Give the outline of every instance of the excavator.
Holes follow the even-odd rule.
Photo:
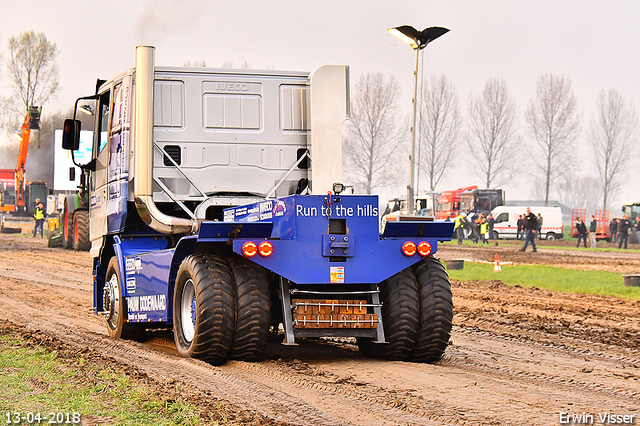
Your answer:
[[[39,130],[40,124],[41,107],[31,106],[28,111],[21,127],[20,137],[21,137],[16,168],[15,170],[7,169],[0,170],[1,181],[2,187],[0,205],[3,212],[15,213],[21,215],[28,214],[27,198],[27,183],[25,177],[25,169],[29,146],[31,130]],[[33,183],[34,186],[45,186],[41,183]],[[46,187],[43,194],[46,198]]]

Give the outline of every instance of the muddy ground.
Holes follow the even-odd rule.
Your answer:
[[[44,240],[0,233],[0,330],[15,330],[32,344],[45,344],[68,355],[78,353],[91,360],[124,371],[162,395],[170,393],[189,400],[204,413],[220,413],[232,424],[343,425],[558,425],[561,413],[593,415],[598,425],[598,412],[633,416],[640,425],[640,302],[607,297],[565,294],[504,285],[500,282],[452,282],[455,310],[451,344],[442,360],[432,365],[374,360],[361,356],[354,344],[301,339],[297,347],[285,347],[274,341],[268,347],[268,359],[259,363],[231,362],[219,367],[175,356],[170,331],[155,332],[145,343],[109,339],[102,317],[93,315],[90,259],[87,253],[47,248]],[[640,256],[635,253],[596,253],[592,251],[568,251],[560,241],[555,248],[520,254],[514,246],[444,246],[437,256],[444,258],[492,261],[497,252],[502,262],[553,264],[569,268],[610,270],[622,273],[640,273]],[[84,417],[85,424],[105,424],[106,420]]]

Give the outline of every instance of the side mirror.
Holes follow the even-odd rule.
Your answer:
[[[70,167],[69,170],[69,181],[75,181],[76,174],[75,171],[75,167]]]
[[[79,149],[80,141],[81,122],[78,120],[69,119],[65,119],[63,126],[62,145],[63,149],[68,150],[74,151]]]

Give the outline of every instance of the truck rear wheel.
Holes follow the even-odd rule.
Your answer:
[[[419,323],[419,303],[418,288],[414,274],[408,267],[381,283],[382,320],[387,344],[379,344],[373,343],[372,339],[358,338],[357,342],[361,352],[366,356],[376,358],[380,357],[391,360],[403,361],[409,359],[415,346]]]
[[[453,312],[452,296],[448,274],[441,262],[433,257],[433,255],[425,258],[413,267],[418,286],[420,301],[420,321],[416,343],[411,360],[417,362],[433,362],[439,360],[444,353],[449,341],[452,324]]]
[[[184,259],[178,271],[174,291],[173,316],[174,339],[179,356],[197,358],[213,364],[221,364],[225,362],[232,344],[235,327],[235,291],[230,270],[226,262],[222,259],[213,255],[191,255]]]
[[[73,243],[73,213],[68,211],[68,209],[65,202],[65,204],[61,218],[61,222],[62,246],[65,249],[72,249]]]
[[[259,361],[264,359],[264,351],[269,339],[271,303],[271,298],[266,269],[240,256],[236,255],[228,261],[232,273],[236,296],[236,319],[234,339],[229,358],[246,361]]]
[[[120,279],[117,268],[117,261],[116,257],[112,257],[108,265],[104,290],[103,293],[103,307],[107,314],[107,325],[109,337],[136,340],[140,340],[144,335],[145,330],[142,324],[124,322],[127,314],[127,306],[120,287]]]
[[[73,218],[73,250],[78,251],[89,251],[90,247],[89,228],[89,212],[84,210],[79,210],[74,213]]]

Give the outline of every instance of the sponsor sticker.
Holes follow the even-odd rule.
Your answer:
[[[340,266],[341,267],[330,267],[330,282],[333,283],[344,283],[344,267]]]

